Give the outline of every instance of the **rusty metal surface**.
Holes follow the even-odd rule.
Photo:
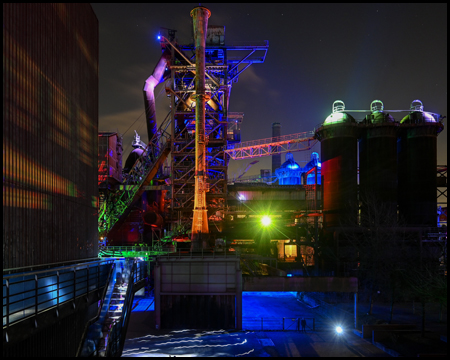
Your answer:
[[[3,115],[3,269],[80,259],[95,256],[97,251],[97,204],[98,196],[97,181],[98,81],[98,21],[90,5],[83,4],[3,4],[3,43],[4,69],[3,94],[4,98]]]

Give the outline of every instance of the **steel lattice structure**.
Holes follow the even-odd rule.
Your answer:
[[[314,138],[314,131],[300,133],[250,141],[227,145],[224,151],[234,160],[239,160],[257,157],[268,156],[276,154],[299,151],[309,150],[316,144],[318,140]]]
[[[205,53],[206,92],[210,98],[206,101],[205,116],[206,180],[206,204],[208,211],[209,229],[220,231],[227,191],[227,170],[229,158],[224,150],[228,144],[240,141],[240,127],[243,117],[243,113],[229,113],[228,109],[231,86],[237,81],[240,74],[252,64],[264,62],[268,49],[268,41],[257,44],[224,44],[223,37],[212,41],[208,34]],[[171,101],[170,117],[172,138],[171,153],[171,175],[170,210],[172,224],[191,223],[194,209],[195,143],[195,45],[177,45],[173,31],[166,36],[161,36],[161,45],[164,51],[169,50],[172,56],[168,62],[171,78],[166,84],[166,92]]]

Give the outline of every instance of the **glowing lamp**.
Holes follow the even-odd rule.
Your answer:
[[[158,34],[157,39],[160,40],[161,38],[160,34],[159,36]]]
[[[262,225],[266,227],[270,225],[271,223],[271,218],[268,216],[263,216],[261,220]]]
[[[343,328],[341,326],[337,326],[335,329],[337,334],[342,334],[343,332]]]

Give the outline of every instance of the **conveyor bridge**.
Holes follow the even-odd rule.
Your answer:
[[[224,152],[228,154],[233,160],[239,160],[257,157],[268,156],[290,152],[310,150],[317,142],[318,140],[314,138],[314,132],[312,131],[262,139],[230,144],[224,147]]]

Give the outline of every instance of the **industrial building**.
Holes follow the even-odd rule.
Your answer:
[[[95,157],[98,141],[98,20],[89,4],[3,4],[3,189],[3,356],[45,356],[50,353],[61,356],[75,354],[83,333],[92,303],[96,309],[105,280],[103,276],[111,266],[98,259],[97,203],[98,195],[98,170]],[[99,274],[92,281],[91,296],[81,299],[77,296],[87,271],[90,275]],[[63,290],[44,286],[57,278],[67,286]],[[51,289],[59,292],[61,304],[52,301],[53,293],[48,293]],[[51,267],[59,267],[59,273],[39,273]],[[41,274],[35,285],[35,275],[23,276],[27,271]],[[80,281],[78,289],[68,286],[74,282],[73,276]],[[54,309],[45,313],[41,311],[47,305],[52,305]],[[14,329],[9,325],[19,318],[27,318],[23,321],[18,321]],[[39,304],[32,305],[34,294]]]
[[[239,75],[252,65],[263,64],[269,49],[268,41],[233,44],[225,39],[225,26],[208,25],[211,12],[201,5],[190,12],[193,25],[193,44],[178,44],[176,30],[162,29],[159,35],[162,55],[147,79],[143,79],[143,95],[147,134],[135,133],[132,152],[123,160],[123,138],[119,132],[98,132],[98,21],[89,5],[4,5],[4,158],[3,313],[4,355],[43,355],[121,355],[134,293],[145,286],[155,291],[155,329],[202,328],[242,329],[242,291],[306,291],[354,293],[357,304],[358,281],[351,267],[339,266],[324,255],[324,248],[346,246],[341,237],[344,228],[357,232],[367,227],[367,197],[385,205],[387,215],[394,217],[398,223],[428,240],[446,241],[446,229],[438,228],[436,189],[446,183],[446,166],[438,167],[436,153],[437,136],[443,129],[443,116],[425,111],[423,103],[416,99],[407,110],[385,110],[382,101],[374,100],[368,110],[347,110],[340,99],[332,105],[332,112],[316,130],[282,136],[280,122],[272,123],[272,138],[241,142],[240,126],[244,120],[243,113],[229,111],[231,88],[239,85]],[[230,178],[228,172],[229,159],[248,159],[271,155],[273,167],[252,178]],[[156,119],[154,88],[163,83],[171,104],[165,119]],[[309,159],[303,166],[294,160],[293,152],[302,151]],[[51,339],[51,349],[44,348],[44,339]],[[47,21],[37,21],[35,12]]]

